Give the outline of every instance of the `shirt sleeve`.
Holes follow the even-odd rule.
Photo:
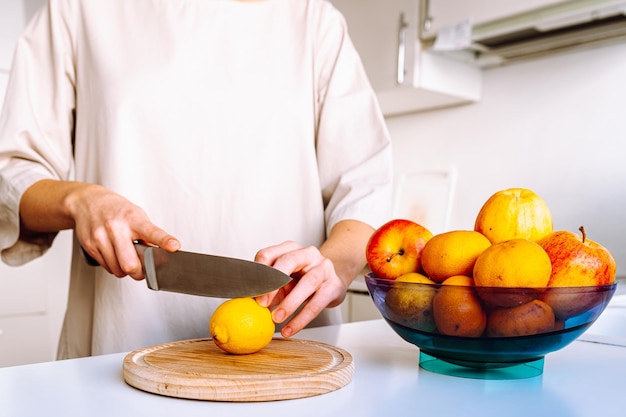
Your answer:
[[[392,158],[389,134],[375,94],[370,84],[359,56],[349,37],[344,17],[327,2],[326,10],[322,12],[317,31],[315,50],[315,69],[318,82],[316,94],[318,99],[317,132],[317,147],[318,163],[325,207],[325,218],[328,232],[338,222],[345,219],[360,220],[376,228],[390,219],[392,207]]]
[[[45,253],[52,243],[56,233],[43,234],[29,237],[20,236],[19,205],[23,192],[36,181],[47,178],[69,180],[73,167],[72,150],[73,112],[75,99],[74,88],[74,69],[69,19],[70,14],[64,1],[49,1],[36,15],[26,28],[17,43],[0,121],[0,249],[3,261],[12,265],[20,265]]]

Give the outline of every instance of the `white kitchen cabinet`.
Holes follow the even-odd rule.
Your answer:
[[[566,2],[567,0],[467,0],[460,1],[458,0],[422,0],[423,4],[423,18],[421,21],[422,37],[425,39],[434,37],[444,28],[453,26],[460,22],[470,19],[473,24],[480,24],[530,11],[536,9]]]
[[[64,231],[57,236],[51,249],[44,255],[22,266],[12,267],[0,262],[0,367],[54,360],[56,356],[57,345],[66,306],[69,281],[72,235],[72,231]]]
[[[383,318],[382,316],[376,307],[369,293],[364,280],[364,275],[370,272],[366,267],[352,283],[349,288],[344,301],[341,306],[344,322],[353,322],[377,319]]]
[[[383,317],[382,316],[375,306],[370,295],[368,293],[356,292],[353,290],[349,290],[342,305],[342,309],[343,319],[345,323],[379,319]]]
[[[0,367],[13,366],[33,363],[50,361],[54,359],[53,352],[48,341],[50,338],[50,329],[48,316],[45,314],[35,314],[31,315],[21,315],[13,317],[4,318],[0,317]]]
[[[0,317],[8,317],[24,315],[44,314],[47,308],[45,274],[45,266],[42,262],[43,258],[18,267],[11,267],[1,263],[0,266]]]
[[[344,14],[352,40],[360,54],[369,78],[377,94],[383,113],[388,116],[475,102],[481,98],[482,71],[474,66],[437,54],[423,48],[419,36],[419,0],[330,0],[334,5]]]
[[[59,234],[50,250],[44,256],[18,267],[12,267],[0,262],[0,367],[53,360],[55,358],[58,339],[66,305],[69,274],[70,251],[72,236],[71,232],[66,231]],[[31,16],[44,4],[46,0],[0,0],[0,109],[4,98],[16,41]]]

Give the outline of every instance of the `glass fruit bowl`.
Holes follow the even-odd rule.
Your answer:
[[[385,320],[397,334],[420,349],[420,367],[438,373],[468,378],[491,379],[515,379],[532,377],[542,374],[544,355],[560,349],[577,339],[598,318],[614,294],[617,284],[588,287],[512,288],[483,287],[403,282],[379,278],[369,273],[364,279],[375,305]]]

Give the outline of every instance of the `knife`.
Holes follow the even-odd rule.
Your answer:
[[[181,251],[169,252],[161,248],[135,243],[135,247],[141,261],[148,288],[157,291],[165,291],[210,297],[223,298],[253,297],[277,290],[291,281],[291,277],[277,269],[264,264],[240,259]],[[98,266],[97,262],[83,250],[89,265]]]

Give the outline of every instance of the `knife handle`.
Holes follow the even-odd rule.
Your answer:
[[[156,277],[153,256],[151,251],[145,252],[149,247],[140,243],[139,241],[134,241],[135,248],[140,259],[145,276],[148,287],[153,290],[159,290],[158,284]],[[88,265],[94,267],[101,266],[92,256],[88,254],[86,250],[81,246],[81,249],[84,256]],[[145,258],[149,258],[148,266],[146,269]]]
[[[86,250],[81,246],[81,249],[84,256],[86,260],[86,263],[90,266],[95,266],[93,267],[100,266],[100,265],[92,256],[88,254]]]
[[[94,267],[100,266],[100,265],[92,256],[88,254],[86,250],[81,246],[81,249],[84,256],[87,264]],[[143,245],[138,242],[140,241],[135,241],[133,242],[139,254],[141,248],[143,249],[139,255],[143,255],[143,251],[146,247]]]

